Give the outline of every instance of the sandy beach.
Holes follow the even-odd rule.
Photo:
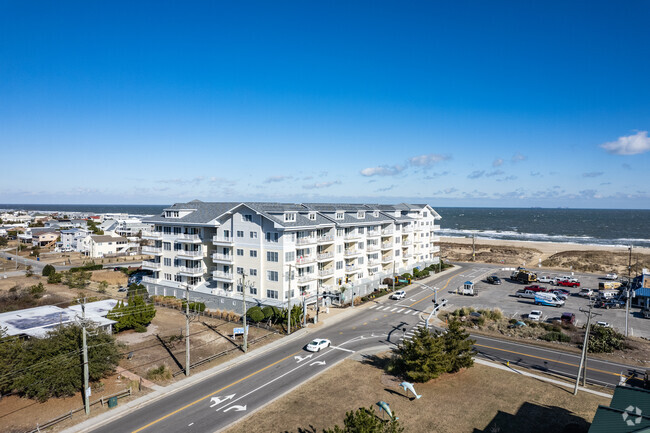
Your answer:
[[[522,266],[590,272],[616,272],[622,275],[627,275],[629,256],[628,248],[620,247],[544,242],[514,241],[484,239],[477,238],[475,242],[476,261],[516,266]],[[472,238],[441,237],[441,255],[445,260],[472,261]],[[632,248],[632,273],[640,272],[642,268],[650,268],[650,248]]]

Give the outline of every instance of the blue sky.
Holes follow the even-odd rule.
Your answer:
[[[103,203],[164,204],[197,198],[204,200],[426,202],[436,206],[518,206],[618,208],[650,208],[650,26],[650,1],[498,2],[203,2],[0,2],[0,203]]]

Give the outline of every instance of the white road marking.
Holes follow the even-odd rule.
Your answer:
[[[213,403],[209,406],[211,408],[225,401],[232,399],[237,394],[231,394],[233,395],[229,395],[222,398],[218,397],[213,397],[209,400]]]
[[[392,312],[398,309],[397,308],[396,306],[394,309],[393,307],[390,311]]]
[[[192,426],[194,423],[193,422],[189,424],[188,427]]]
[[[343,348],[335,346],[331,346],[332,349],[336,349],[344,351],[351,353],[355,353],[355,351],[348,349]]]
[[[327,363],[324,361],[315,361],[311,363],[310,366],[317,365],[324,365]]]
[[[311,354],[309,355],[304,356],[306,357],[302,357],[298,355],[294,356],[294,360],[295,358],[298,363],[299,363],[306,359],[308,359],[312,357],[313,355]]]
[[[224,412],[227,412],[231,410],[240,411],[244,411],[247,409],[247,405],[242,405],[244,406],[238,405],[234,405],[224,410]]]
[[[373,309],[377,307],[377,305],[375,304],[371,306],[370,305],[369,309]]]
[[[419,313],[420,312],[416,310],[414,311],[413,311],[412,315],[415,315]]]
[[[399,310],[398,309],[397,313],[400,313],[405,309],[403,308]]]

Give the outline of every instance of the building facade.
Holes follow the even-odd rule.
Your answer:
[[[411,272],[414,267],[437,263],[439,252],[436,221],[441,217],[428,205],[304,204],[256,203],[209,203],[193,201],[173,205],[157,217],[147,218],[144,222],[153,224],[155,230],[141,234],[150,244],[142,247],[142,253],[153,255],[155,259],[142,262],[142,267],[153,272],[153,276],[142,280],[150,292],[159,293],[166,288],[182,288],[227,297],[242,297],[242,292],[261,303],[283,303],[290,297],[307,296],[326,291],[334,292],[363,283],[378,282],[397,273]]]

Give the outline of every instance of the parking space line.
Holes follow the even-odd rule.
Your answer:
[[[397,313],[400,313],[405,309],[403,308],[399,310],[398,309]]]
[[[390,311],[392,312],[398,309],[397,308],[396,306],[394,309],[393,307]]]

